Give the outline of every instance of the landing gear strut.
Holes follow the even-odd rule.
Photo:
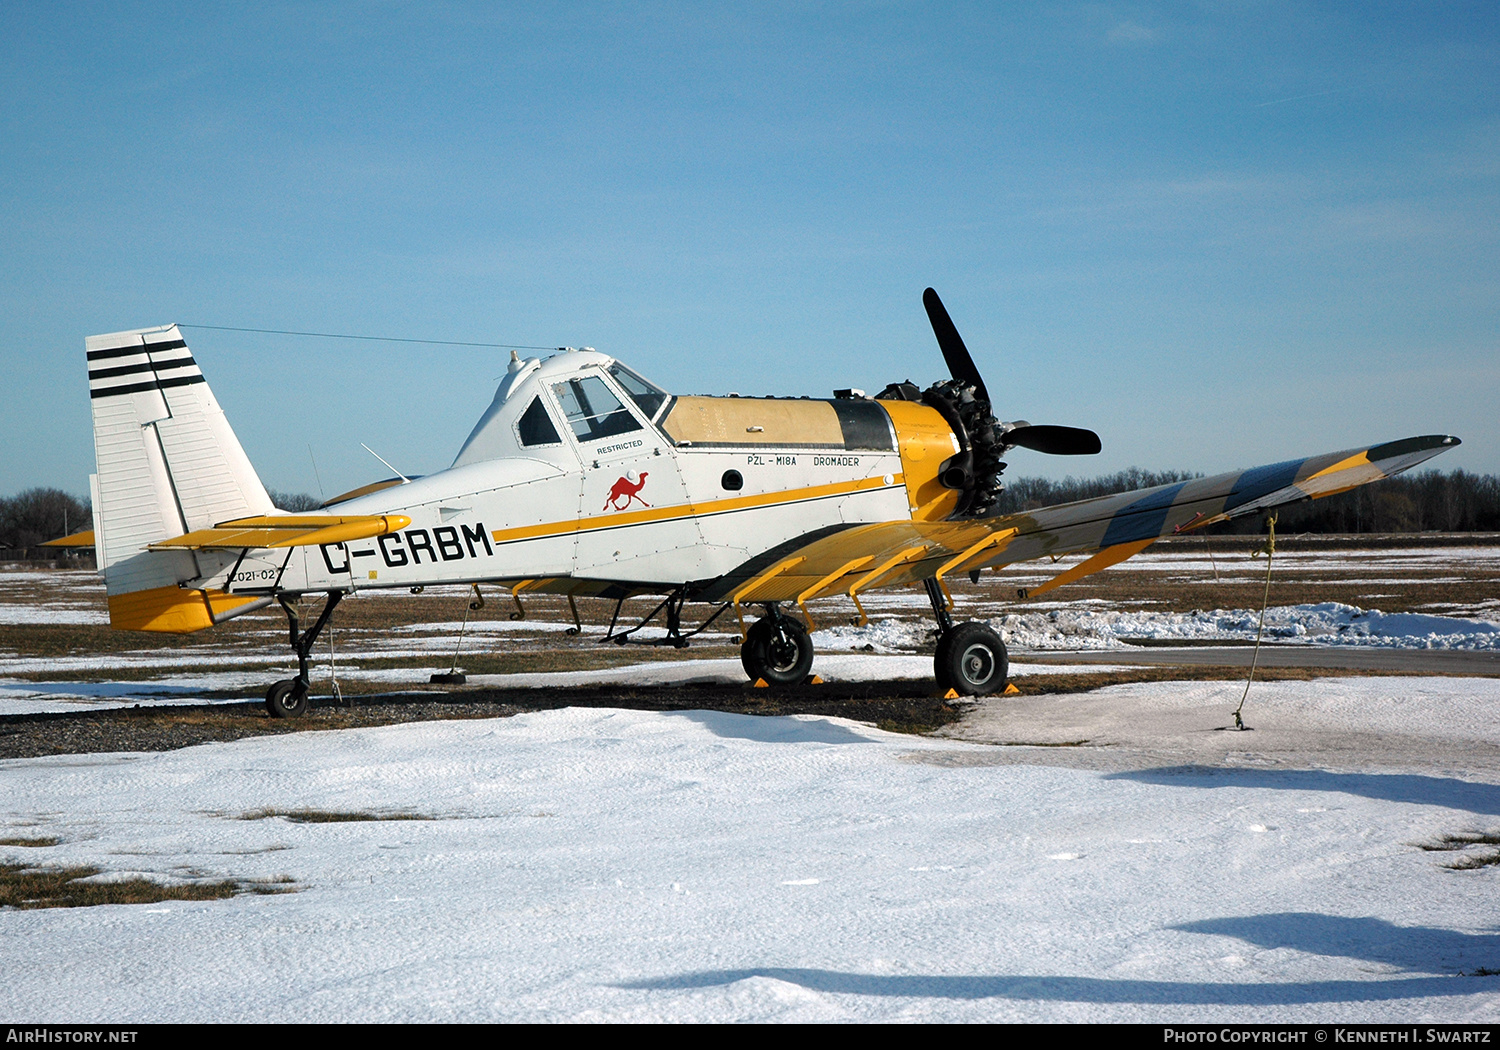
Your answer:
[[[266,708],[271,717],[282,718],[302,716],[308,710],[309,676],[309,660],[315,642],[330,618],[334,609],[344,596],[343,591],[329,591],[325,605],[312,626],[305,631],[300,631],[300,617],[295,603],[282,596],[278,596],[278,601],[288,616],[290,643],[298,657],[298,675],[294,678],[277,682],[268,689],[266,696]]]
[[[767,603],[767,616],[755,622],[748,630],[741,652],[742,666],[751,680],[763,680],[770,685],[790,685],[803,683],[810,672],[814,657],[814,649],[808,632],[800,622],[780,613],[776,603]]]
[[[659,646],[669,646],[680,649],[689,647],[691,638],[703,631],[732,605],[726,602],[710,615],[697,627],[685,632],[682,629],[681,611],[687,599],[687,587],[678,587],[665,598],[633,627],[618,633],[614,632],[626,597],[619,598],[607,632],[602,641],[623,645],[637,641],[632,636],[646,626],[660,613],[665,613],[665,636],[658,639],[651,639],[638,643]],[[575,626],[582,629],[574,606]],[[568,633],[577,634],[577,630],[570,628]]]
[[[964,696],[986,696],[1005,689],[1008,679],[1008,657],[1005,645],[997,633],[984,623],[972,621],[955,624],[949,615],[941,589],[934,579],[924,581],[939,627],[939,636],[934,662],[935,677],[940,688],[946,690],[951,689]]]

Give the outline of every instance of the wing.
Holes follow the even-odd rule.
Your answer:
[[[968,521],[927,522],[901,521],[844,527],[804,536],[764,554],[710,585],[699,597],[732,603],[794,601],[803,606],[813,599],[844,591],[857,602],[860,591],[935,579],[940,583],[952,573],[1071,553],[1098,551],[1093,557],[1028,593],[1033,596],[1123,561],[1160,538],[1302,500],[1323,498],[1401,473],[1460,443],[1456,437],[1433,435],[1402,440],[1016,514]]]

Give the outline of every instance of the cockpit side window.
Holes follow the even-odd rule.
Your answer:
[[[641,424],[619,401],[610,391],[602,379],[596,376],[584,376],[553,385],[553,390],[573,431],[580,441],[592,441],[641,429]]]
[[[521,417],[518,424],[518,433],[521,445],[525,447],[534,447],[561,443],[561,439],[540,396],[537,396],[531,403]]]
[[[671,398],[668,394],[617,362],[607,369],[646,417],[654,423],[662,407]]]

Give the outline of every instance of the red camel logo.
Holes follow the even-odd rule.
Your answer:
[[[643,487],[649,472],[642,471],[639,476],[639,481],[631,482],[628,476],[620,477],[614,484],[609,493],[603,509],[623,510],[629,507],[632,500],[638,501],[645,507],[651,506],[637,495]]]

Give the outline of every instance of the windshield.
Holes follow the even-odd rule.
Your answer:
[[[616,361],[607,369],[647,418],[654,423],[663,405],[670,399],[670,395]]]
[[[608,389],[603,380],[596,375],[574,379],[552,385],[564,413],[578,440],[597,440],[640,429],[640,424]]]

